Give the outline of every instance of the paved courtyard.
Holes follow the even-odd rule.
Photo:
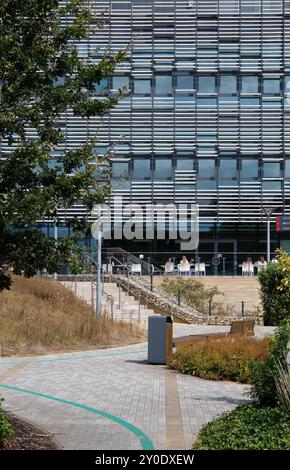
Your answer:
[[[170,371],[164,366],[155,366],[147,364],[147,343],[130,346],[93,351],[26,358],[9,358],[0,360],[0,393],[5,399],[4,408],[9,411],[51,433],[61,448],[68,449],[161,449],[189,449],[201,426],[223,412],[232,409],[239,404],[249,400],[245,394],[247,386],[233,383],[208,381]],[[228,327],[215,327],[174,324],[174,337],[186,334],[216,331],[228,331]],[[260,336],[273,332],[270,328],[258,327],[256,333]]]

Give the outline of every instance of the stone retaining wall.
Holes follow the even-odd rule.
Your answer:
[[[243,319],[244,320],[255,320],[256,325],[263,325],[263,319],[261,316],[251,317],[253,316],[236,317],[230,316],[226,317],[202,315],[198,312],[190,308],[183,307],[173,303],[171,300],[166,298],[164,293],[164,297],[155,291],[151,291],[146,287],[138,283],[131,278],[129,280],[121,276],[116,276],[115,279],[118,285],[121,285],[124,289],[128,289],[128,281],[130,293],[137,297],[141,297],[145,301],[156,307],[158,311],[162,311],[166,315],[174,316],[185,322],[190,324],[207,325],[218,325],[229,326],[234,321]]]

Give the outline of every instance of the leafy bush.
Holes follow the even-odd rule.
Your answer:
[[[193,444],[194,449],[203,450],[290,450],[290,410],[284,411],[277,407],[273,408],[269,407],[260,407],[254,404],[238,406],[234,411],[224,414],[220,417],[202,427],[197,440]]]
[[[279,395],[277,392],[276,379],[280,375],[279,364],[284,364],[286,359],[287,344],[290,340],[290,321],[284,321],[277,329],[277,330],[270,346],[270,351],[268,356],[264,362],[253,362],[250,366],[250,376],[253,386],[250,392],[251,396],[259,401],[262,405],[276,405],[279,401]]]
[[[290,256],[282,250],[277,250],[277,263],[271,263],[266,269],[261,271],[259,275],[259,280],[261,288],[261,296],[264,313],[264,325],[279,325],[283,319],[290,318]]]
[[[242,383],[251,383],[250,371],[252,363],[262,363],[267,357],[269,346],[269,340],[265,339],[261,340],[257,340],[253,338],[237,338],[233,339],[227,338],[225,339],[212,341],[205,343],[198,342],[180,349],[177,353],[174,354],[169,365],[170,367],[183,373],[197,376],[205,379],[216,380],[230,380]]]
[[[195,279],[187,278],[178,278],[172,279],[168,278],[164,278],[161,287],[166,293],[175,297],[176,297],[179,289],[180,293],[181,301],[186,304],[193,308],[197,309],[201,313],[208,314],[209,306],[208,308],[209,302],[213,300],[214,295],[221,294],[216,287],[210,288],[206,288],[202,282]]]
[[[15,433],[14,432],[10,424],[8,419],[1,409],[1,403],[2,399],[0,397],[0,448],[3,447],[4,441],[7,438],[13,435]]]

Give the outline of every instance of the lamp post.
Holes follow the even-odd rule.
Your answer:
[[[103,237],[102,228],[103,222],[101,218],[100,218],[93,223],[91,231],[93,238],[97,241],[97,245],[96,249],[97,253],[97,258],[96,281],[96,316],[97,320],[101,315],[102,305],[102,296],[101,273],[101,267],[102,245],[102,235]]]
[[[271,225],[271,217],[275,210],[279,208],[278,206],[274,207],[262,207],[267,219],[267,263],[269,264],[271,260],[271,231],[270,233]]]

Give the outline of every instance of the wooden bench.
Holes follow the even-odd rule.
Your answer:
[[[173,347],[179,348],[188,345],[193,344],[197,342],[205,342],[232,337],[241,336],[254,336],[254,320],[243,320],[239,321],[233,321],[231,325],[230,333],[209,333],[185,336],[178,338],[174,339],[173,343]]]

